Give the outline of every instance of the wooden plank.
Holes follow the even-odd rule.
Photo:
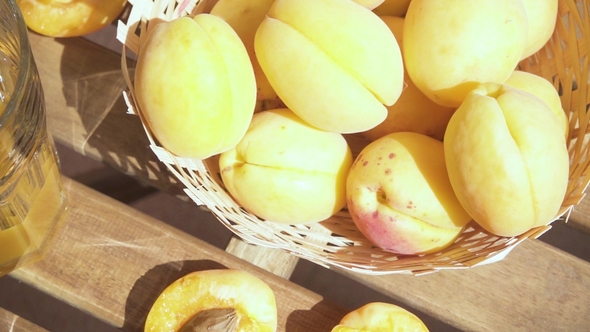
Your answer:
[[[287,253],[281,250],[268,248],[263,248],[253,245],[247,243],[234,236],[231,239],[225,251],[234,255],[264,269],[284,278],[288,279],[292,274],[299,259],[295,256]]]
[[[0,307],[0,331],[23,332],[47,332],[47,330],[15,314]]]
[[[126,114],[126,107],[122,95],[126,86],[121,73],[120,56],[82,38],[54,39],[30,33],[30,38],[43,86],[47,108],[49,129],[56,141],[82,154],[104,163],[124,173],[189,202],[189,200],[176,180],[159,161],[148,146],[149,142],[138,117]],[[228,252],[244,259],[259,263],[278,275],[288,278],[285,272],[294,270],[297,260],[287,253],[270,248],[249,246],[245,244],[228,247]],[[265,262],[272,257],[283,260],[283,264],[279,266],[270,261]],[[235,237],[231,244],[236,244],[242,240]]]
[[[512,251],[504,260],[496,263],[465,270],[443,271],[418,277],[407,275],[369,276],[346,272],[342,273],[380,292],[420,310],[446,323],[467,331],[587,331],[590,326],[590,263],[567,254],[538,240],[527,240]]]
[[[571,214],[567,224],[568,225],[575,229],[585,233],[590,234],[590,200],[585,198],[574,208]]]
[[[174,180],[148,147],[148,141],[138,117],[126,114],[126,106],[121,94],[125,87],[120,67],[120,57],[116,54],[81,38],[55,39],[31,33],[29,35],[44,91],[49,129],[56,141],[82,154],[103,162],[124,173],[146,181],[158,188],[168,191],[179,191],[179,187],[174,185]]]
[[[345,313],[338,305],[327,302],[319,295],[235,257],[223,251],[76,182],[64,177],[65,190],[69,201],[69,212],[46,257],[42,260],[12,272],[12,276],[100,319],[126,331],[142,330],[144,320],[154,300],[167,285],[181,276],[192,271],[217,268],[232,268],[247,271],[263,279],[273,290],[277,300],[279,331],[309,331],[314,330],[329,331]]]

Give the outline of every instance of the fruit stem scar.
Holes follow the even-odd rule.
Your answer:
[[[388,205],[387,201],[387,197],[384,190],[383,192],[383,190],[380,187],[376,192],[377,201],[382,204],[387,205]]]

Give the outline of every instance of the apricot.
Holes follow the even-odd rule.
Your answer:
[[[453,189],[461,203],[474,220],[491,233],[501,236],[516,236],[534,227],[548,224],[555,218],[562,203],[568,183],[569,159],[562,127],[557,120],[556,116],[545,102],[533,95],[505,85],[494,83],[485,83],[473,90],[451,118],[444,139],[445,160]]]
[[[256,83],[252,66],[244,45],[231,26],[220,18],[210,14],[200,14],[192,18],[181,17],[169,22],[160,23],[151,29],[144,44],[140,50],[135,75],[135,97],[149,127],[159,142],[172,153],[182,157],[203,159],[230,149],[237,144],[246,131],[253,115],[256,101]]]
[[[442,142],[422,134],[407,132],[399,132],[387,135],[367,145],[360,153],[354,162],[349,172],[346,184],[347,207],[354,222],[367,239],[377,246],[385,250],[400,254],[420,254],[438,251],[451,245],[471,218],[458,201],[448,178]]]
[[[522,0],[526,11],[529,23],[529,26],[525,48],[521,57],[523,59],[532,55],[538,51],[547,43],[554,31],[557,19],[558,9],[558,0],[546,0],[542,1],[534,0]]]
[[[442,141],[447,124],[455,109],[442,106],[432,101],[418,89],[406,72],[404,78],[405,86],[397,102],[390,106],[387,106],[387,115],[386,119],[375,127],[361,134],[369,140],[375,140],[390,133],[404,131],[409,131],[424,134]],[[401,50],[403,50],[403,32],[404,18],[393,16],[382,16],[381,18],[391,30],[395,37]]]
[[[222,179],[227,189],[240,205],[257,216],[266,220],[289,224],[297,224],[321,221],[338,212],[345,204],[345,187],[346,177],[352,161],[352,154],[346,141],[341,134],[321,130],[309,125],[288,109],[275,109],[255,114],[249,129],[241,141],[233,148],[221,154],[219,164]]]
[[[258,62],[254,49],[254,38],[256,31],[268,12],[274,0],[252,0],[248,1],[238,0],[218,0],[210,11],[212,15],[219,16],[227,22],[236,32],[245,46],[252,64],[256,79],[257,93],[257,100],[261,101],[266,100],[273,100],[278,98],[276,93],[268,81]]]
[[[17,0],[16,2],[22,13],[25,21],[28,28],[35,32],[46,36],[55,37],[70,37],[81,36],[95,32],[105,27],[113,22],[124,10],[127,0]]]
[[[350,312],[343,317],[338,325],[333,328],[331,332],[388,332],[392,331],[425,332],[429,331],[425,324],[413,313],[399,306],[393,304],[382,302],[372,302]]]
[[[180,278],[167,286],[154,302],[147,316],[144,331],[169,331],[192,330],[187,328],[186,324],[195,325],[193,317],[207,313],[215,315],[217,311],[228,309],[227,318],[232,320],[233,329],[228,331],[249,331],[272,332],[276,331],[277,325],[277,310],[274,292],[263,280],[245,271],[229,269],[217,269],[192,272]],[[202,327],[203,331],[208,329]]]
[[[381,5],[384,1],[385,0],[352,0],[356,3],[368,9],[372,10],[377,7]]]
[[[519,70],[515,70],[503,84],[531,93],[545,102],[550,108],[556,116],[557,120],[564,131],[564,134],[567,140],[569,130],[569,120],[562,106],[560,97],[557,90],[555,88],[548,80],[535,74]]]
[[[446,107],[458,107],[469,92],[481,83],[490,82],[503,83],[515,68],[523,53],[528,33],[528,19],[522,0],[486,0],[474,1],[452,0],[412,0],[405,17],[403,54],[407,72],[416,86],[433,101]]]
[[[255,49],[258,60],[269,81],[284,104],[306,122],[323,130],[341,133],[352,133],[370,129],[385,119],[387,111],[384,105],[391,105],[397,101],[403,86],[403,66],[400,49],[392,33],[382,20],[372,12],[350,0],[276,0],[255,35]]]

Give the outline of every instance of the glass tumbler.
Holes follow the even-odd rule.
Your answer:
[[[4,275],[23,264],[41,258],[60,224],[66,211],[66,199],[62,189],[58,158],[53,141],[47,131],[44,97],[41,84],[28,39],[28,31],[17,5],[14,0],[0,0],[0,276]]]

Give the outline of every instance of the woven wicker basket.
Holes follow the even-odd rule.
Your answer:
[[[327,267],[337,267],[365,274],[380,274],[403,273],[423,274],[445,269],[468,268],[501,260],[521,242],[528,238],[536,238],[551,228],[551,224],[533,229],[517,237],[499,237],[488,233],[475,223],[469,224],[454,244],[438,253],[418,256],[399,256],[375,247],[357,229],[346,209],[325,221],[306,225],[286,225],[262,220],[241,208],[224,188],[219,176],[216,158],[197,160],[178,158],[159,145],[152,134],[135,102],[132,77],[126,61],[121,61],[129,90],[124,93],[130,112],[141,118],[152,149],[159,159],[185,187],[185,192],[196,204],[205,206],[230,230],[245,241],[252,244],[281,249],[299,257]],[[542,76],[550,80],[560,93],[563,107],[570,116],[568,146],[570,157],[570,172],[567,193],[556,220],[566,221],[572,208],[579,203],[590,180],[587,170],[589,161],[588,127],[590,120],[587,112],[590,98],[589,75],[590,43],[590,3],[580,0],[560,0],[557,24],[552,38],[542,50],[521,62],[520,69]],[[123,60],[126,56],[126,49],[137,55],[149,28],[149,21],[155,19],[168,21],[180,16],[197,14],[209,10],[214,1],[206,0],[128,0],[132,6],[126,23],[119,21],[117,39],[123,43]],[[352,151],[358,153],[366,143],[354,135],[347,135]]]

